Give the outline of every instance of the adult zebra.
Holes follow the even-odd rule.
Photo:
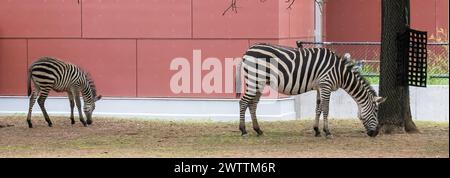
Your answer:
[[[95,84],[87,72],[73,64],[64,62],[54,58],[46,57],[42,57],[31,64],[28,70],[28,96],[30,96],[29,105],[29,109],[27,117],[27,121],[29,128],[32,128],[31,115],[33,106],[36,100],[36,96],[39,96],[38,103],[42,111],[46,121],[49,127],[52,127],[52,123],[45,108],[44,104],[50,90],[52,89],[58,92],[67,92],[70,103],[71,111],[70,119],[72,124],[75,123],[73,111],[74,107],[74,103],[76,103],[78,110],[80,122],[85,126],[92,124],[92,114],[95,108],[95,102],[102,98],[100,94],[97,97]],[[87,119],[87,123],[84,119],[81,109],[80,92],[84,101],[84,112]],[[35,91],[31,91],[31,80],[34,84]]]
[[[313,90],[317,91],[315,123],[313,127],[316,136],[320,136],[319,125],[320,114],[323,112],[323,130],[327,137],[332,137],[328,127],[328,121],[329,103],[331,92],[341,88],[345,90],[356,102],[359,108],[358,117],[362,122],[369,136],[374,137],[378,134],[378,105],[386,100],[382,97],[378,97],[376,93],[367,81],[356,71],[352,71],[352,66],[349,62],[351,56],[347,56],[342,59],[330,50],[323,48],[295,48],[261,43],[253,45],[248,49],[243,57],[243,61],[237,66],[236,93],[239,95],[241,91],[241,70],[244,69],[245,82],[246,86],[245,94],[241,98],[240,103],[240,126],[239,128],[243,135],[247,134],[245,127],[245,110],[249,108],[252,120],[253,128],[259,136],[263,133],[260,128],[256,116],[256,110],[263,88],[267,84],[280,93],[288,95],[295,95],[304,93]]]

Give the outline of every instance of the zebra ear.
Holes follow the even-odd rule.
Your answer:
[[[101,99],[102,97],[102,95],[98,95],[97,97],[96,95],[95,101],[97,101]]]
[[[375,97],[374,100],[377,104],[380,104],[386,101],[386,98],[384,97]]]
[[[343,57],[344,59],[345,60],[349,62],[351,61],[351,57],[350,53],[345,53]]]

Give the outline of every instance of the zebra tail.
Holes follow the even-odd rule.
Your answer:
[[[28,77],[27,82],[27,95],[30,96],[31,94],[31,71],[29,68],[28,73],[27,79]]]
[[[236,94],[236,98],[240,98],[241,94],[241,69],[243,61],[242,63],[242,61],[238,63],[236,67],[236,78],[235,85],[236,83],[235,87],[236,86],[235,90]]]

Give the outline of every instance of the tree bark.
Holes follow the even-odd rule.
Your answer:
[[[412,119],[410,107],[409,88],[408,86],[400,86],[397,82],[397,42],[397,34],[405,31],[409,26],[409,0],[382,0],[382,17],[381,52],[380,75],[380,96],[387,97],[387,101],[380,105],[379,112],[379,120],[381,131],[385,133],[394,133],[406,131],[406,132],[411,133],[418,132],[418,130]]]

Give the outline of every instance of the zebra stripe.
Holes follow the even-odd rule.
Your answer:
[[[91,120],[92,113],[95,108],[95,102],[101,98],[101,95],[97,96],[95,85],[89,74],[74,64],[66,63],[57,59],[48,57],[42,57],[31,64],[28,70],[28,96],[30,96],[29,110],[27,120],[29,127],[32,128],[31,118],[32,108],[37,98],[40,107],[49,126],[51,127],[52,123],[45,108],[44,104],[50,90],[53,90],[57,92],[67,92],[71,108],[71,123],[75,124],[73,113],[74,106],[76,102],[81,123],[85,126],[92,123],[92,118]],[[87,123],[84,119],[81,110],[80,92],[84,102],[84,111],[87,119]],[[31,81],[34,85],[34,92],[31,88]]]
[[[317,90],[316,114],[314,128],[316,136],[321,136],[318,127],[320,116],[323,112],[324,125],[323,130],[329,138],[331,135],[328,126],[329,99],[332,91],[342,88],[358,103],[359,112],[358,116],[370,136],[375,136],[378,132],[378,105],[384,101],[384,98],[378,97],[376,93],[367,81],[356,71],[352,70],[349,54],[341,58],[331,51],[324,48],[293,48],[284,46],[265,44],[262,43],[253,45],[248,49],[243,57],[243,61],[239,64],[237,69],[236,92],[240,94],[241,82],[240,75],[242,68],[244,72],[244,80],[246,87],[245,94],[241,97],[240,104],[240,129],[242,134],[246,134],[245,125],[245,111],[249,107],[253,124],[253,129],[260,135],[262,132],[257,122],[256,115],[256,107],[261,95],[263,88],[267,84],[280,93],[288,95],[298,95],[313,90]]]

